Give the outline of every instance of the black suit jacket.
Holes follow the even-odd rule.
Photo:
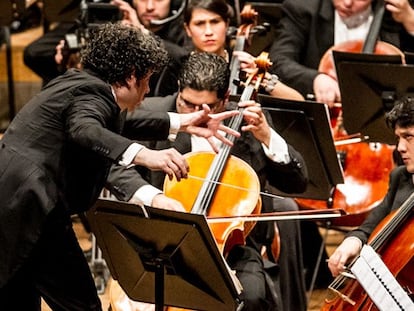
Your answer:
[[[40,234],[47,215],[57,206],[64,207],[70,214],[85,211],[95,202],[103,186],[111,164],[118,160],[132,141],[120,135],[124,122],[109,85],[90,72],[85,71],[69,70],[68,72],[52,81],[20,111],[9,126],[0,143],[0,200],[2,204],[0,208],[0,287],[2,287],[31,251]],[[166,139],[169,126],[169,119],[166,113],[150,114],[143,111],[141,115],[125,124],[125,126],[141,127],[141,130],[132,129],[126,132],[142,139]],[[158,131],[149,130],[156,127]]]
[[[380,222],[392,211],[399,208],[410,195],[414,192],[413,175],[408,173],[405,166],[399,166],[391,172],[388,191],[382,202],[374,209],[360,227],[350,232],[347,236],[355,236],[361,239],[365,243],[366,243],[370,235]]]
[[[270,58],[274,65],[271,70],[281,78],[283,82],[299,91],[305,98],[307,94],[313,94],[313,81],[318,72],[319,63],[322,57],[327,50],[334,45],[334,10],[332,1],[322,0],[285,0],[283,3],[283,16],[280,22],[275,40],[269,52]],[[413,51],[414,47],[414,37],[408,34],[401,25],[395,22],[390,15],[389,12],[385,12],[380,32],[380,40],[391,43],[403,51]]]

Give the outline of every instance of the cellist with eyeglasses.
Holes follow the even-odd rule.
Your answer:
[[[301,155],[289,145],[285,141],[281,136],[271,129],[271,120],[267,119],[260,106],[253,101],[246,101],[241,103],[245,109],[241,139],[236,141],[230,153],[247,163],[254,171],[259,181],[262,206],[272,210],[275,199],[278,205],[291,204],[292,200],[265,195],[267,181],[284,192],[301,192],[305,190],[307,183],[307,171],[306,166]],[[236,109],[237,105],[228,102],[228,86],[229,70],[225,60],[216,54],[199,52],[192,54],[182,69],[180,76],[178,93],[174,96],[162,98],[149,98],[144,101],[142,109],[161,109],[186,113],[199,110],[204,103],[216,112],[225,109]],[[244,302],[244,310],[282,310],[282,301],[284,297],[278,290],[276,296],[268,296],[269,288],[265,288],[268,284],[265,278],[265,269],[261,253],[261,246],[272,242],[273,236],[267,231],[273,229],[272,222],[260,222],[255,225],[253,229],[247,237],[244,245],[236,245],[225,255],[230,267],[236,271],[244,290],[241,297]],[[114,167],[108,180],[111,185],[111,190],[120,200],[130,200],[139,182],[139,177],[137,172],[133,170],[125,170],[120,167]],[[151,146],[157,149],[163,149],[173,147],[184,154],[211,150],[203,142],[189,135],[177,135],[174,142],[167,141],[151,142]],[[159,172],[147,172],[151,184],[159,188],[163,186],[165,175]],[[190,175],[197,177],[197,167],[190,165]],[[193,194],[190,190],[182,194],[181,200],[185,200]],[[289,245],[280,245],[286,248],[294,248],[296,241],[292,238]],[[306,301],[300,301],[299,309],[306,310]],[[297,294],[304,290],[304,283],[301,288],[296,288]],[[221,203],[220,208],[227,209],[226,204]],[[231,195],[232,189],[230,184],[227,192]]]

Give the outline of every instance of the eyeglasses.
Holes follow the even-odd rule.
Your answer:
[[[209,106],[212,111],[216,106],[222,102],[222,99],[218,99],[218,100],[212,103],[195,104],[183,98],[180,91],[180,93],[178,95],[178,100],[180,105],[187,108],[188,109],[192,110],[196,110],[201,109],[202,105],[205,104]]]

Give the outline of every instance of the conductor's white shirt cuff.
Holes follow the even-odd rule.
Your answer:
[[[170,120],[170,128],[169,133],[168,140],[173,141],[175,141],[176,137],[177,134],[180,128],[181,127],[179,114],[177,113],[168,112],[168,113]]]
[[[136,191],[130,200],[130,202],[132,202],[136,204],[143,204],[147,206],[151,206],[154,197],[159,194],[163,192],[162,191],[153,186],[148,184],[141,187]]]
[[[133,161],[136,155],[144,146],[140,144],[136,143],[132,143],[126,150],[122,155],[122,156],[119,162],[120,165],[130,167],[128,166],[133,166]]]

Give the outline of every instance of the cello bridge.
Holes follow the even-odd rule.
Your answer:
[[[332,291],[341,298],[341,299],[350,304],[353,306],[357,303],[346,295],[342,293],[336,289],[330,286],[327,288],[330,289]]]

